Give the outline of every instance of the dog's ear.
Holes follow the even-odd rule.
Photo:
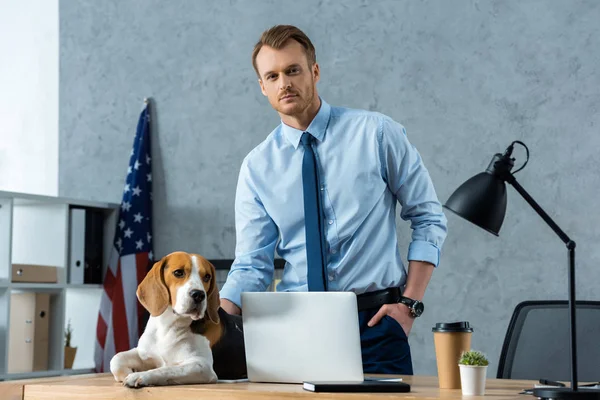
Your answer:
[[[220,307],[220,298],[218,288],[216,282],[216,271],[214,265],[207,260],[206,262],[209,267],[211,276],[212,278],[210,283],[209,290],[207,296],[208,300],[207,305],[207,312],[209,320],[216,324],[220,322],[218,311]]]
[[[140,302],[149,312],[154,317],[161,315],[166,309],[170,303],[170,297],[169,292],[163,278],[163,271],[166,265],[166,257],[154,264],[152,268],[139,285],[136,292],[137,297]]]

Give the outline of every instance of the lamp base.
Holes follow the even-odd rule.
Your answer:
[[[571,388],[566,387],[564,388],[538,388],[533,390],[533,396],[543,399],[583,399],[587,400],[589,399],[600,400],[600,389],[595,389],[581,388],[579,387],[577,391],[572,391]]]

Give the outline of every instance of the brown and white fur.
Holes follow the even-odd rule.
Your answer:
[[[222,335],[222,325],[219,318],[219,299],[214,266],[200,255],[181,252],[174,252],[155,263],[139,286],[136,293],[140,302],[150,313],[149,320],[136,348],[116,354],[110,362],[110,369],[116,381],[133,388],[156,385],[193,384],[215,383],[218,379],[213,366],[213,355],[210,346]],[[192,324],[202,322],[202,334],[191,328]]]

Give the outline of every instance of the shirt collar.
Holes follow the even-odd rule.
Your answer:
[[[306,131],[313,135],[316,139],[322,142],[325,137],[325,133],[329,120],[331,111],[331,107],[326,101],[319,97],[321,104],[319,111],[311,122]],[[289,140],[296,149],[299,146],[301,137],[304,131],[296,129],[282,122],[281,123],[283,134]]]

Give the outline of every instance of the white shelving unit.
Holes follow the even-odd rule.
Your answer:
[[[104,215],[103,262],[104,274],[112,243],[119,205],[114,203],[89,201],[66,198],[0,191],[0,380],[79,374],[93,372],[93,362],[84,368],[64,369],[64,333],[67,321],[65,317],[68,299],[72,293],[101,293],[102,284],[72,284],[68,282],[69,244],[69,209],[74,206],[102,210]],[[21,292],[50,293],[49,322],[48,369],[29,372],[9,373],[8,356],[10,347],[14,340],[23,340],[23,338],[10,337],[11,305],[11,295]],[[11,282],[13,264],[27,264],[51,266],[57,267],[57,283],[41,283]],[[80,318],[94,322],[99,309],[79,309],[72,307],[71,319]],[[78,343],[85,342],[84,346],[92,351],[95,341],[95,335],[89,334]]]

